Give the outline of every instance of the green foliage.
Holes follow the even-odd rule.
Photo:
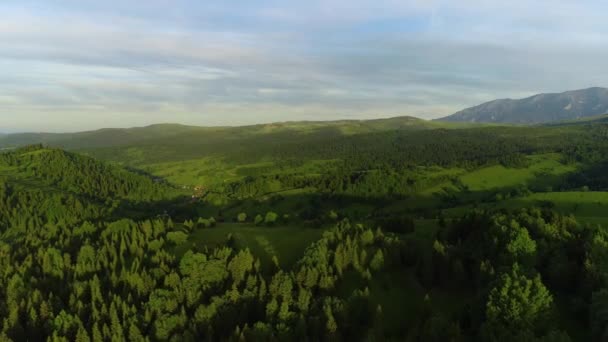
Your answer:
[[[254,224],[259,225],[263,223],[264,221],[264,217],[260,214],[256,215],[256,216],[254,220]]]
[[[332,126],[302,124],[209,130],[179,128],[166,139],[120,148],[90,149],[89,153],[186,182],[178,188],[136,169],[128,169],[57,149],[32,146],[0,155],[0,339],[101,341],[114,340],[422,340],[561,341],[606,339],[606,290],[608,286],[608,238],[604,230],[579,225],[574,217],[556,213],[571,212],[591,218],[605,216],[602,197],[604,160],[606,127],[469,127],[461,130],[433,129],[415,132],[397,121],[401,130],[382,124],[343,123]],[[541,204],[544,210],[496,210]],[[579,192],[538,193],[550,187],[554,190],[574,189]],[[247,225],[248,213],[264,213],[252,217],[256,227]],[[566,322],[567,334],[557,325]],[[127,137],[116,144],[133,143]]]
[[[275,213],[270,211],[271,212],[267,212],[264,219],[264,223],[268,225],[273,225],[277,222],[278,216],[279,215]]]
[[[541,280],[540,274],[530,278],[524,275],[516,263],[511,272],[502,275],[497,285],[490,292],[486,306],[487,326],[486,332],[492,336],[517,336],[523,331],[536,331],[543,328],[550,316],[553,300],[552,296]]]
[[[594,339],[599,341],[604,340],[608,337],[608,289],[603,289],[593,293],[591,307],[591,328]]]
[[[381,249],[378,249],[372,258],[370,262],[370,268],[375,271],[380,271],[384,265],[384,257],[383,253]]]
[[[212,217],[208,219],[200,218],[199,218],[197,222],[197,227],[200,228],[207,228],[214,227],[216,224],[216,222],[214,218]]]
[[[176,245],[179,245],[185,243],[188,237],[188,235],[183,232],[179,231],[175,232],[171,232],[167,233],[167,240],[171,242]]]
[[[534,258],[536,251],[536,242],[530,238],[528,230],[522,227],[515,221],[505,222],[507,218],[499,217],[492,226],[491,230],[489,234],[494,242],[494,246],[488,246],[496,249],[500,253],[501,264],[509,265],[518,262],[525,263]]]

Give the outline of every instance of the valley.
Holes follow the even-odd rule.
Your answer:
[[[83,286],[112,297],[111,307],[130,306],[143,317],[121,311],[130,332],[160,339],[190,339],[200,334],[219,338],[272,339],[312,338],[329,340],[363,334],[381,339],[466,340],[470,338],[531,338],[588,340],[594,330],[584,334],[587,325],[595,323],[596,292],[604,287],[603,241],[608,223],[608,180],[604,174],[607,129],[602,118],[580,122],[541,126],[454,125],[397,118],[367,122],[293,123],[230,128],[159,126],[120,131],[130,139],[112,140],[117,131],[109,129],[80,135],[78,146],[58,140],[13,149],[1,155],[0,179],[4,185],[0,240],[5,251],[1,263],[14,265],[2,279],[10,299],[25,275],[39,279],[27,290],[42,294],[34,299],[5,302],[20,316],[42,305],[51,306],[74,323],[60,331],[66,336],[89,335],[87,324],[75,317],[91,316],[93,334],[119,334],[127,328],[110,328],[114,313],[104,316],[105,303],[80,290]],[[500,286],[510,286],[510,278],[549,294],[543,298],[525,297],[517,305],[540,305],[564,325],[546,324],[533,329],[490,319],[489,310]],[[26,317],[5,321],[3,333],[13,337],[46,335],[48,328]],[[39,256],[33,261],[22,250],[40,246]],[[569,310],[574,300],[579,304],[576,315]],[[68,287],[59,289],[61,279],[68,279]],[[102,283],[89,284],[91,274]],[[62,299],[50,303],[51,294]]]
[[[608,39],[607,2],[597,1],[432,1],[410,0],[225,1],[161,0],[145,1],[0,0],[0,342],[521,342],[608,342]]]

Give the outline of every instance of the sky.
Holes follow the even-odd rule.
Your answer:
[[[428,119],[437,118],[495,98],[518,98],[544,92],[554,92],[608,85],[608,26],[606,1],[514,0],[506,1],[454,0],[289,0],[221,0],[94,0],[1,0],[0,5],[0,132],[35,131],[73,131],[112,127],[133,127],[165,122],[210,126],[301,120],[364,119],[407,115]]]

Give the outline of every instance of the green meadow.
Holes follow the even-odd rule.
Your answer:
[[[295,226],[285,226],[279,225],[270,227],[264,226],[257,226],[245,223],[221,223],[214,227],[195,229],[189,236],[187,242],[175,247],[175,255],[182,255],[186,251],[194,247],[202,248],[206,247],[210,249],[224,245],[230,237],[234,240],[235,248],[243,249],[247,248],[267,266],[273,265],[273,256],[277,258],[280,266],[287,269],[291,268],[311,243],[319,239],[323,233],[323,229],[317,229]]]

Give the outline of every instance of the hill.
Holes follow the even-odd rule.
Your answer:
[[[87,147],[89,148],[109,146],[119,146],[137,142],[148,139],[153,139],[161,137],[168,137],[186,132],[201,130],[203,128],[186,126],[174,124],[162,124],[138,128],[121,129],[109,128],[91,131],[72,133],[20,133],[0,135],[0,148],[9,148],[41,143],[47,145],[71,149]]]
[[[441,127],[441,124],[410,117],[397,117],[393,118],[369,120],[308,121],[271,123],[246,126],[222,127],[210,127],[188,126],[176,124],[158,124],[145,127],[127,128],[107,128],[93,131],[70,133],[23,133],[0,135],[0,148],[10,148],[40,143],[67,149],[83,149],[141,144],[152,144],[158,140],[176,138],[188,140],[196,139],[198,142],[202,139],[210,141],[265,134],[298,133],[309,133],[333,131],[336,135],[365,133],[390,130],[414,130]]]
[[[510,99],[500,99],[462,110],[452,115],[439,119],[439,121],[455,122],[533,124],[555,122],[567,120],[572,120],[608,113],[608,88],[592,88],[561,93],[541,94],[518,100]]]
[[[58,191],[69,192],[94,198],[105,199],[109,197],[117,199],[148,200],[154,200],[162,198],[170,189],[166,184],[160,183],[153,178],[121,167],[104,163],[91,158],[57,149],[45,148],[39,145],[33,145],[0,155],[0,176],[13,185],[36,185],[36,188],[51,188]]]
[[[154,207],[153,203],[177,197],[180,193],[170,186],[152,177],[116,166],[107,164],[87,157],[57,149],[44,148],[40,145],[33,145],[0,154],[0,203],[2,203],[0,213],[0,225],[18,224],[23,220],[38,219],[52,221],[75,222],[106,217],[116,211],[126,209],[131,210],[141,205]],[[31,206],[32,211],[22,211]]]

